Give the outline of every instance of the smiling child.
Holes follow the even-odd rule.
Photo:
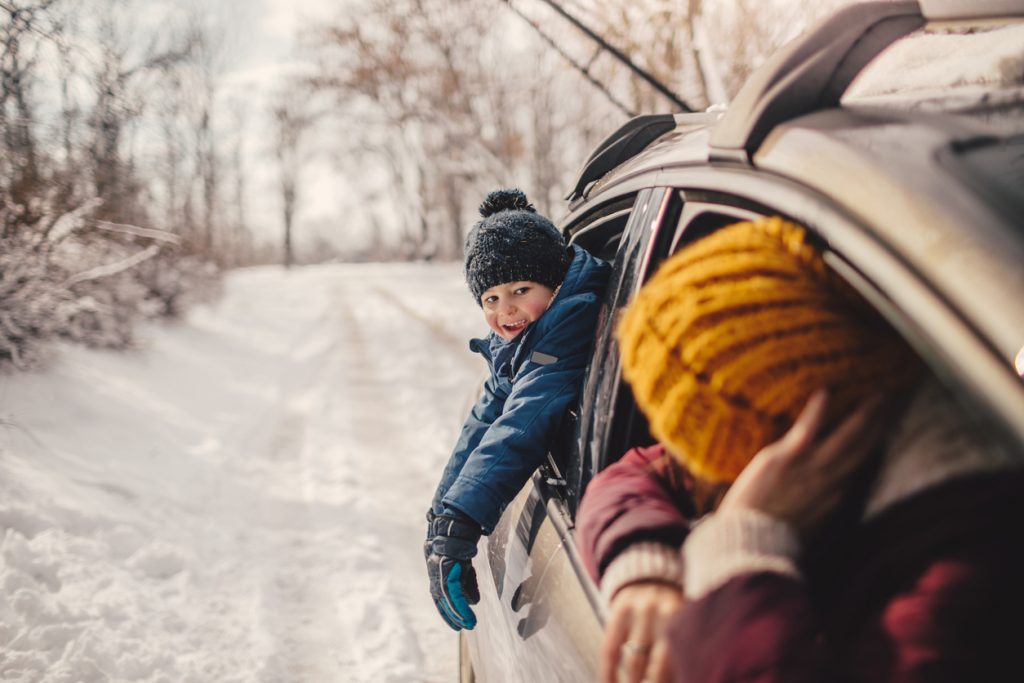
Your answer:
[[[477,619],[469,606],[479,599],[472,561],[480,535],[490,533],[511,501],[544,459],[567,410],[577,402],[593,340],[600,304],[611,268],[579,247],[568,245],[550,220],[537,213],[520,190],[501,190],[490,193],[480,207],[482,218],[469,233],[465,247],[465,277],[471,293],[481,307],[491,332],[486,339],[472,339],[469,348],[485,357],[491,371],[482,395],[470,412],[437,489],[427,516],[429,527],[424,548],[433,599],[444,620],[455,630],[474,628]]]

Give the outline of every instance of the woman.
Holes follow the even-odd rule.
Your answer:
[[[894,681],[991,680],[1013,661],[1007,622],[1024,608],[1024,549],[1012,540],[1023,509],[1024,479],[1017,454],[1005,453],[975,430],[964,413],[881,318],[829,270],[801,228],[777,218],[727,227],[689,246],[667,261],[627,310],[620,328],[624,373],[669,459],[636,450],[594,479],[582,501],[577,527],[585,558],[611,600],[604,646],[605,679],[701,681]]]

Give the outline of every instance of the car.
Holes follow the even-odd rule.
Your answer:
[[[725,112],[638,116],[607,138],[584,164],[568,198],[568,212],[558,225],[568,239],[614,264],[579,405],[567,416],[559,442],[483,543],[475,563],[481,588],[477,629],[459,634],[460,679],[464,682],[596,681],[605,602],[582,564],[574,538],[574,519],[590,478],[633,446],[652,443],[646,422],[621,377],[614,328],[618,314],[664,258],[683,245],[730,223],[778,214],[805,226],[824,247],[826,262],[894,325],[973,414],[1010,447],[1024,453],[1024,383],[1013,366],[1024,341],[1024,3],[1018,0],[923,0],[919,2],[877,2],[848,5],[785,47],[752,76]]]

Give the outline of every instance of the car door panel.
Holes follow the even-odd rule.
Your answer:
[[[579,583],[571,564],[564,556],[563,541],[549,515],[549,506],[535,480],[525,487],[505,512],[492,534],[482,542],[480,557],[475,563],[482,598],[477,608],[479,623],[468,642],[477,680],[485,682],[593,681],[596,675],[596,647],[600,640],[600,623]]]

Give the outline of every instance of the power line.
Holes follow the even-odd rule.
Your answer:
[[[593,85],[604,94],[608,100],[628,117],[632,117],[637,114],[630,109],[589,72],[591,62],[585,65],[580,63],[559,46],[554,40],[543,31],[539,24],[523,13],[513,5],[510,0],[504,0],[511,10],[531,26],[542,39],[587,79]]]
[[[608,52],[630,70],[650,85],[658,92],[678,106],[682,112],[689,113],[694,111],[685,101],[673,92],[659,80],[647,71],[634,63],[626,54],[609,43],[603,38],[553,0],[541,0],[600,46],[599,47]],[[506,0],[507,4],[511,7],[511,0]],[[551,40],[547,39],[549,43],[554,44]],[[538,30],[536,25],[530,22]]]

